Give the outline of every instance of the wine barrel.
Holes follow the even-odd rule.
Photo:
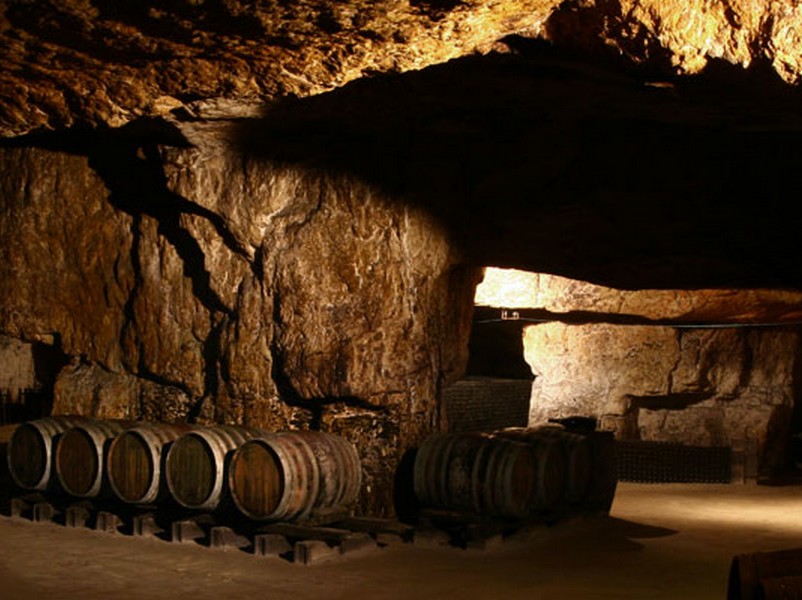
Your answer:
[[[18,426],[14,431],[9,441],[7,451],[7,458],[10,474],[14,482],[22,489],[45,491],[56,479],[52,477],[53,449],[58,436],[68,429],[81,422],[86,421],[86,417],[76,416],[54,416],[28,421]]]
[[[761,581],[774,578],[802,576],[802,548],[768,552],[762,552],[736,555],[732,561],[729,575],[727,600],[751,600],[759,597]]]
[[[453,433],[429,436],[421,445],[416,455],[413,476],[413,484],[416,496],[423,506],[468,511],[483,515],[512,518],[522,518],[530,512],[536,471],[535,459],[529,445],[517,441],[499,438],[477,433]]]
[[[497,433],[501,435],[505,435],[518,439],[530,441],[538,446],[545,444],[547,449],[555,441],[560,448],[551,447],[547,453],[549,458],[554,454],[555,464],[562,459],[563,478],[562,497],[567,504],[576,505],[582,503],[587,497],[591,490],[592,481],[593,459],[591,445],[586,435],[567,431],[564,427],[557,425],[543,425],[530,428],[510,428]],[[543,465],[548,468],[555,468],[554,465]]]
[[[529,428],[508,428],[494,432],[494,436],[518,441],[530,445],[535,456],[536,472],[534,480],[533,502],[532,509],[549,509],[557,507],[565,498],[567,502],[566,489],[566,480],[571,478],[569,457],[562,439],[552,433]]]
[[[168,494],[162,471],[165,450],[172,442],[191,429],[191,425],[142,422],[136,426],[120,433],[113,439],[109,447],[106,464],[108,479],[111,490],[116,497],[127,503],[144,504],[156,502]]]
[[[225,494],[224,488],[226,460],[233,451],[247,441],[264,434],[262,430],[238,426],[216,425],[195,430],[184,434],[174,441],[167,453],[165,473],[167,486],[173,499],[184,507],[193,509],[212,510],[218,507]]]
[[[760,584],[757,596],[760,600],[802,600],[802,576],[798,575],[796,576],[776,577],[763,579]]]
[[[361,464],[355,446],[339,436],[321,432],[280,432],[261,436],[246,442],[233,453],[228,470],[229,488],[233,502],[243,515],[256,520],[298,520],[308,516],[313,509],[347,507],[357,499],[361,483]]]
[[[74,497],[93,498],[99,496],[104,489],[105,457],[108,446],[112,439],[122,431],[135,424],[131,421],[101,420],[87,420],[68,429],[61,435],[56,445],[54,460],[55,473],[63,490]]]
[[[306,431],[288,432],[283,434],[297,436],[310,446],[317,462],[319,474],[319,492],[313,508],[348,507],[355,502],[361,489],[362,473],[361,461],[356,448],[352,443],[340,436],[324,432]]]

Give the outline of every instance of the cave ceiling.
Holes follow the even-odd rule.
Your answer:
[[[68,130],[142,132],[141,123],[154,124],[163,139],[201,145],[221,136],[250,156],[355,174],[402,202],[421,205],[444,222],[469,263],[527,268],[625,288],[762,287],[802,289],[797,191],[800,185],[802,110],[797,83],[801,70],[802,9],[793,2],[614,0],[559,2],[554,0],[365,2],[198,0],[162,1],[4,1],[0,18],[0,136],[11,138]]]

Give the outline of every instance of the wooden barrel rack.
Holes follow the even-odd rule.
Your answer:
[[[592,517],[609,511],[615,489],[612,435],[596,431],[587,436],[594,458],[592,487],[581,504],[565,504],[546,510],[526,510],[535,488],[528,471],[539,455],[523,451],[524,443],[499,437],[469,436],[448,447],[455,451],[456,476],[448,489],[436,491],[446,499],[441,506],[421,506],[407,522],[354,515],[352,508],[361,486],[361,468],[356,447],[336,436],[314,432],[285,432],[281,434],[226,426],[194,428],[184,425],[99,421],[80,418],[58,417],[22,424],[17,440],[12,436],[7,452],[12,481],[0,489],[0,514],[32,521],[91,528],[111,534],[151,537],[174,543],[194,543],[213,548],[234,548],[260,556],[271,556],[306,564],[398,543],[488,549],[525,529],[546,527],[560,520]],[[248,497],[266,512],[252,515],[235,507],[229,487],[248,490],[255,482],[236,480],[237,461],[262,463],[271,457],[276,471],[269,477],[279,478],[295,499],[284,503],[280,494]],[[178,502],[170,493],[170,467],[183,462],[191,468],[171,484],[184,488],[198,502]],[[24,455],[38,448],[42,459],[21,475]],[[91,465],[82,479],[74,462],[83,455]],[[296,481],[282,475],[282,469],[293,469],[304,464]],[[60,441],[68,434],[62,462],[57,468]],[[450,507],[451,498],[459,498],[456,510]],[[409,490],[415,487],[410,473]],[[189,439],[186,448],[178,443]]]

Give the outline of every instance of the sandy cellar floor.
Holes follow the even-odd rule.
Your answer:
[[[0,516],[0,597],[4,600],[33,599],[152,599],[291,598],[295,600],[327,598],[485,598],[613,599],[642,598],[698,599],[724,598],[730,560],[735,553],[802,547],[802,486],[773,487],[750,485],[652,485],[620,484],[611,517],[565,522],[549,528],[535,528],[488,551],[398,544],[309,566],[294,565],[280,559],[256,557],[236,550],[220,550],[46,524]]]

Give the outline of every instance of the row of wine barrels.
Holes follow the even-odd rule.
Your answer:
[[[55,471],[62,490],[73,496],[83,498],[94,498],[100,496],[105,484],[105,460],[109,444],[119,433],[133,426],[134,422],[130,421],[104,420],[86,420],[63,432],[56,446],[54,461]]]
[[[751,600],[759,598],[773,599],[802,597],[802,587],[796,587],[802,578],[802,548],[768,552],[761,552],[736,555],[732,561],[729,575],[727,600]]]
[[[537,511],[559,508],[580,507],[584,510],[609,511],[616,484],[614,459],[611,434],[607,432],[576,433],[565,430],[562,426],[545,425],[532,428],[509,428],[490,433],[449,433],[429,436],[418,448],[413,469],[413,486],[416,497],[422,506],[473,512],[490,516],[519,518]]]
[[[415,494],[423,506],[470,511],[475,513],[510,518],[521,518],[530,511],[535,484],[535,459],[530,447],[522,442],[494,437],[479,433],[452,433],[430,436],[418,447],[413,472],[413,483]]]
[[[570,505],[580,504],[586,499],[591,489],[593,462],[591,445],[587,436],[567,431],[562,426],[544,425],[531,428],[509,428],[497,431],[494,435],[529,443],[538,458],[538,507],[551,508],[563,501]]]
[[[224,497],[224,488],[226,463],[231,453],[248,441],[263,434],[261,430],[237,426],[218,425],[203,428],[184,434],[173,442],[166,456],[166,483],[172,497],[182,506],[192,509],[213,510],[219,506]]]
[[[165,453],[170,444],[193,428],[191,425],[144,422],[140,422],[135,426],[117,435],[110,445],[107,458],[107,473],[111,490],[116,497],[125,502],[135,504],[155,503],[166,499],[169,493],[162,473]]]
[[[361,485],[361,464],[355,447],[343,438],[320,432],[282,432],[273,434],[264,434],[245,443],[233,453],[228,474],[229,488],[232,500],[236,506],[245,516],[257,520],[287,520],[304,518],[314,509],[347,506],[356,501]]]
[[[55,416],[33,420],[22,424],[15,429],[8,443],[7,456],[9,471],[12,479],[21,489],[43,491],[51,487],[55,478],[52,467],[55,442],[65,431],[88,420],[79,416]]]
[[[82,418],[54,417],[23,424],[16,430],[8,450],[9,467],[17,484],[26,489],[53,489],[52,480],[58,482],[60,490],[77,497],[90,498],[111,493],[124,502],[141,504],[159,502],[170,497],[187,509],[214,510],[230,498],[243,514],[255,520],[301,519],[315,509],[327,507],[347,507],[355,501],[361,487],[361,463],[355,447],[343,438],[320,432],[289,432],[271,433],[256,429],[223,425],[195,428],[188,425],[100,420]]]

